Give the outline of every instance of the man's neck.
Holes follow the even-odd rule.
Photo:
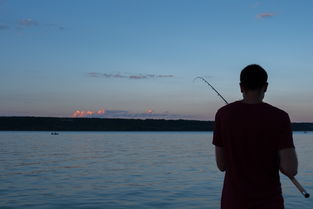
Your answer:
[[[263,100],[261,99],[251,99],[245,98],[241,100],[243,103],[250,104],[256,104],[263,103]]]
[[[261,103],[263,102],[264,94],[263,92],[263,94],[256,91],[248,91],[243,94],[243,98],[242,102],[244,103],[251,104],[256,104]]]

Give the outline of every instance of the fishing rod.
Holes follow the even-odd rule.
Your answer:
[[[309,198],[310,196],[310,195],[302,186],[297,180],[295,177],[289,177],[289,178],[291,181],[296,187],[305,198]],[[200,79],[204,82],[210,87],[211,87],[211,89],[215,91],[220,98],[227,104],[229,104],[225,98],[209,83],[206,79],[200,76],[199,76],[194,79],[194,80],[196,79]]]
[[[205,78],[199,76],[197,77],[193,80],[200,79],[204,82],[209,86],[213,89],[211,90],[214,90],[221,99],[227,104],[229,104],[223,96],[209,83]]]

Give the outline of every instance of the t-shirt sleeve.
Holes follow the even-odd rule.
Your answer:
[[[212,144],[214,144],[216,146],[222,147],[224,146],[221,135],[221,123],[220,112],[218,111],[215,116],[214,130],[213,135],[213,140]]]
[[[278,149],[293,148],[295,147],[294,144],[292,135],[292,131],[290,119],[288,114],[286,113],[285,113],[282,120],[279,138],[278,145]]]

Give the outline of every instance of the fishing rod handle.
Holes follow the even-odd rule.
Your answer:
[[[295,177],[290,177],[290,179],[292,182],[297,188],[300,192],[305,198],[309,198],[310,196],[310,195],[302,186],[297,180]]]

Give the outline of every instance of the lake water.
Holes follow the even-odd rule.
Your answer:
[[[158,208],[215,209],[219,208],[220,194],[222,186],[223,174],[217,170],[211,140],[212,132],[62,132],[58,135],[50,135],[50,132],[0,132],[0,208],[38,208],[42,209],[63,208],[99,208],[103,209],[132,208]],[[294,133],[294,139],[297,150],[299,162],[299,170],[297,178],[309,192],[313,194],[313,133]],[[281,180],[287,209],[312,209],[313,203],[313,198],[305,199],[288,179],[281,175]]]

